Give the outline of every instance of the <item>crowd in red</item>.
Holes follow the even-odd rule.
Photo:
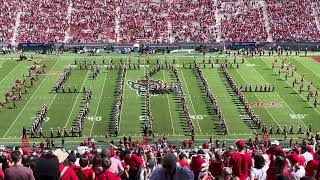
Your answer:
[[[68,28],[67,16],[67,12],[68,2],[64,0],[25,0],[23,1],[19,1],[18,5],[22,12],[20,18],[20,25],[18,31],[19,32],[17,38],[20,42],[25,42],[29,41],[34,42],[39,42],[58,41],[60,42],[64,40],[65,33]]]
[[[319,41],[320,33],[316,26],[311,0],[301,0],[283,1],[269,0],[264,3],[252,0],[234,1],[219,0],[215,1],[207,0],[168,0],[164,1],[148,0],[108,0],[98,1],[76,0],[27,0],[23,1],[13,0],[1,0],[0,5],[0,13],[1,17],[0,24],[0,40],[10,42],[13,36],[15,24],[19,25],[16,38],[18,42],[61,41],[68,40],[68,42],[103,42],[134,43],[138,42],[147,43],[192,42],[215,42],[220,31],[222,40],[241,41],[267,41],[267,34],[262,4],[266,5],[266,11],[269,17],[271,32],[274,41],[292,40],[297,41]],[[315,11],[319,13],[319,6],[315,3]],[[15,23],[20,13],[19,23]]]
[[[15,17],[18,8],[16,7],[14,2],[12,1],[5,1],[1,0],[0,3],[0,42],[9,42],[13,35],[13,30],[15,23]]]
[[[169,7],[169,4],[163,3],[155,3],[151,0],[147,0],[142,3],[139,1],[121,0],[119,4],[120,8],[118,13],[119,21],[119,42],[124,44],[129,43],[135,42],[148,43],[169,43],[169,39],[171,36],[168,32]]]
[[[69,42],[115,42],[115,12],[114,14],[115,8],[115,0],[97,1],[76,0],[72,0],[74,10],[72,10],[70,29],[70,36],[71,38]]]
[[[270,0],[268,6],[268,13],[270,17],[270,21],[272,30],[273,39],[279,41],[307,41],[314,42],[319,41],[320,37],[320,33],[316,26],[315,20],[316,19],[312,16],[313,12],[311,4],[312,0],[295,0],[285,1],[279,4],[277,0]]]
[[[225,142],[215,141],[211,139],[203,144],[199,147],[193,145],[192,141],[185,141],[180,147],[169,144],[165,136],[154,143],[138,142],[125,137],[119,142],[117,146],[113,145],[110,149],[97,148],[93,139],[89,138],[82,143],[79,149],[66,151],[62,149],[58,149],[54,150],[46,149],[44,143],[41,143],[39,148],[34,143],[33,148],[23,148],[7,149],[1,150],[0,161],[2,167],[0,170],[0,179],[17,179],[21,180],[46,179],[51,179],[76,180],[80,179],[89,180],[143,180],[147,179],[154,180],[161,180],[170,179],[179,180],[181,179],[188,180],[238,179],[242,180],[255,179],[261,180],[300,179],[311,179],[320,178],[320,150],[316,148],[319,141],[319,133],[309,141],[305,140],[301,143],[292,144],[284,149],[277,140],[270,142],[270,140],[259,140],[258,136],[253,140],[249,139],[246,143],[244,140],[237,140],[234,145],[227,146]]]

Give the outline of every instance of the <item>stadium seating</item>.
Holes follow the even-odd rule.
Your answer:
[[[19,5],[22,13],[20,19],[19,33],[17,38],[19,42],[39,42],[58,41],[60,42],[64,40],[65,34],[68,28],[67,17],[67,9],[68,5],[67,1],[63,0],[27,0],[19,2]]]
[[[270,36],[275,41],[319,41],[320,35],[315,18],[320,14],[320,5],[309,0],[278,1],[270,0],[261,2],[250,0],[237,1],[233,0],[219,0],[215,1],[207,0],[167,0],[163,1],[151,0],[111,0],[97,1],[75,0],[28,0],[24,1],[10,0],[1,0],[0,42],[41,42],[45,41],[74,42],[104,42],[125,44],[130,43],[162,43],[185,42],[213,42],[217,40],[238,41],[266,41]],[[270,23],[270,32],[265,29]]]
[[[223,39],[231,41],[267,41],[267,33],[265,29],[263,19],[262,10],[257,3],[253,3],[248,1],[244,1],[243,5],[238,2],[234,2],[222,3],[222,13],[221,11],[222,17],[222,31]]]
[[[175,42],[215,42],[215,36],[214,32],[215,32],[214,26],[215,22],[215,17],[214,19],[215,14],[212,2],[207,0],[194,1],[190,0],[175,0],[171,3],[170,10],[170,17],[172,24],[172,33]]]
[[[10,42],[13,35],[13,29],[15,24],[15,20],[16,16],[17,8],[15,5],[15,2],[10,0],[8,1],[1,0],[0,3],[0,42]]]
[[[275,41],[311,41],[309,42],[319,41],[320,33],[317,28],[314,18],[312,15],[311,1],[307,0],[298,0],[286,1],[282,3],[276,3],[279,2],[274,0],[268,2],[268,8],[269,14],[271,21],[272,34]]]
[[[115,42],[115,0],[98,1],[72,0],[74,10],[72,11],[70,29],[70,42]]]

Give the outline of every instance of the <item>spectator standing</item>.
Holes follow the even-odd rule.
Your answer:
[[[142,171],[143,161],[142,159],[135,154],[134,154],[129,150],[125,152],[124,161],[126,165],[129,165],[129,180],[138,180],[140,179],[140,175]]]
[[[223,180],[231,180],[232,176],[232,168],[228,167],[224,167],[226,168],[223,168],[222,173]]]
[[[57,157],[51,153],[43,153],[39,159],[35,160],[37,162],[32,162],[31,165],[31,169],[34,169],[34,174],[36,179],[54,180],[58,180],[60,177],[59,161]],[[35,163],[35,165],[32,164]]]
[[[79,179],[80,180],[94,180],[95,178],[95,174],[92,168],[89,167],[90,163],[89,159],[88,157],[84,155],[85,156],[80,157],[79,163],[81,168],[78,175]]]
[[[185,153],[180,153],[179,156],[178,164],[183,167],[186,167],[190,169],[189,163],[187,161],[187,157]]]
[[[111,162],[109,158],[102,158],[101,162],[102,172],[98,174],[97,175],[96,180],[118,180],[118,178],[115,174],[108,171],[109,167],[110,169],[111,163]]]
[[[233,175],[237,176],[241,179],[239,180],[245,180],[249,177],[249,173],[252,166],[252,158],[250,154],[246,152],[245,146],[246,146],[245,142],[242,140],[238,140],[236,143],[237,149],[238,151],[232,153],[230,162],[231,168],[232,166]]]
[[[194,178],[194,176],[192,172],[186,167],[182,167],[179,165],[177,165],[177,157],[172,154],[168,154],[166,155],[165,155],[162,161],[162,166],[154,170],[150,178],[150,180],[193,180]]]
[[[118,177],[121,177],[122,173],[123,175],[124,169],[120,160],[116,157],[115,156],[114,151],[111,151],[109,154],[107,151],[107,158],[110,158],[111,164],[111,165],[108,169],[109,172],[113,173]],[[120,179],[122,178],[118,178]]]
[[[199,174],[201,170],[201,165],[206,162],[203,158],[203,157],[205,154],[203,150],[201,148],[199,151],[198,149],[197,155],[195,155],[193,156],[190,164],[190,168],[194,174],[195,180],[197,179]]]
[[[288,171],[285,169],[286,163],[286,159],[282,156],[276,156],[272,164],[270,164],[270,166],[268,170],[267,171],[267,179],[270,180],[276,180],[276,177],[279,176],[288,176],[290,175]]]
[[[290,163],[291,167],[290,166],[289,171],[291,176],[291,180],[292,179],[298,180],[304,176],[305,176],[305,170],[303,166],[299,165],[299,157],[295,154],[290,154],[288,157],[288,159]]]
[[[269,165],[267,164],[265,164],[265,160],[263,156],[259,154],[256,154],[254,157],[254,166],[251,170],[250,175],[250,179],[253,180],[266,180],[267,176],[267,171],[269,167]]]
[[[58,149],[53,152],[53,154],[58,158],[60,165],[59,164],[60,174],[60,179],[63,180],[78,180],[78,178],[75,172],[71,166],[70,168],[70,163],[68,158],[69,154],[67,152],[60,150],[62,149]]]
[[[307,145],[303,145],[301,148],[301,154],[304,158],[305,159],[305,163],[306,165],[309,161],[313,160],[313,156],[308,150],[308,149]]]
[[[5,179],[8,180],[33,180],[35,179],[33,173],[31,169],[23,166],[22,163],[22,156],[20,151],[13,151],[11,155],[12,160],[14,164],[13,166],[7,169],[6,168],[4,180]]]
[[[221,176],[222,176],[222,171],[224,167],[224,162],[223,164],[222,156],[220,151],[216,151],[214,154],[214,159],[213,157],[210,161],[209,170],[211,173],[213,177],[217,178]]]

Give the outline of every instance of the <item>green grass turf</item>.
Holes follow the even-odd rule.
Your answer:
[[[89,65],[94,61],[102,65],[102,59],[108,64],[112,58],[114,63],[141,62],[141,69],[127,70],[125,79],[124,92],[124,98],[121,115],[119,136],[128,135],[135,137],[141,137],[141,133],[145,123],[145,97],[138,95],[136,90],[131,88],[128,82],[143,79],[146,72],[156,65],[156,61],[172,63],[174,58],[178,69],[178,73],[181,79],[187,102],[196,129],[197,139],[205,139],[212,135],[216,138],[228,140],[248,137],[260,132],[252,123],[246,119],[244,110],[239,104],[239,100],[231,90],[225,79],[221,70],[217,65],[213,68],[208,64],[203,71],[204,75],[221,108],[231,135],[223,136],[217,117],[210,110],[210,103],[204,93],[201,82],[194,69],[183,68],[181,64],[185,63],[187,68],[194,61],[202,62],[203,57],[199,55],[193,56],[181,54],[169,55],[157,55],[146,57],[140,57],[136,54],[128,55],[121,55],[112,53],[94,57],[66,53],[62,55],[36,55],[36,61],[49,65],[45,72],[61,74],[68,64],[74,64],[75,59],[79,62],[87,61]],[[304,130],[312,123],[314,131],[320,128],[320,108],[313,108],[313,100],[306,102],[306,92],[300,94],[298,87],[292,88],[292,77],[284,81],[284,73],[279,80],[277,75],[278,67],[272,70],[271,65],[274,57],[255,57],[257,58],[248,57],[239,69],[230,67],[229,71],[237,84],[263,85],[268,84],[275,85],[275,92],[246,92],[245,95],[253,106],[255,111],[267,126],[274,125],[286,126],[294,125],[296,132],[298,125],[302,125]],[[83,93],[53,93],[53,87],[61,75],[43,75],[34,84],[18,103],[18,108],[11,109],[11,103],[7,104],[5,108],[0,109],[0,142],[7,142],[16,141],[21,137],[21,127],[30,128],[34,118],[45,102],[49,106],[48,121],[42,124],[45,135],[49,135],[50,128],[65,127],[70,129],[82,107],[83,99]],[[91,86],[93,93],[93,98],[89,105],[90,111],[84,126],[84,137],[92,136],[102,140],[106,131],[112,134],[114,126],[112,112],[115,101],[114,93],[119,77],[118,69],[107,70],[103,66],[101,72],[94,81],[89,70],[80,70],[76,64],[71,75],[64,87],[76,86],[79,91],[83,85]],[[157,136],[167,135],[172,139],[179,140],[188,139],[189,131],[182,113],[178,96],[174,94],[160,94],[151,98],[151,103],[153,118],[153,129]],[[28,75],[28,68],[32,65],[32,61],[17,62],[18,54],[0,57],[0,100],[4,101],[4,95],[12,86],[16,79],[23,79],[23,74]],[[320,64],[309,57],[283,56],[276,59],[286,59],[286,63],[293,63],[298,69],[294,75],[299,81],[305,72],[305,82],[313,81],[312,90],[320,85]],[[150,78],[174,84],[175,80],[171,71],[165,68]],[[273,102],[279,104],[279,107],[257,107],[253,105],[258,102],[267,103]],[[219,63],[223,63],[226,55],[210,54],[205,58],[207,63],[210,55],[214,61],[219,58]],[[71,141],[79,141],[83,138],[66,138]],[[288,136],[296,138],[305,136],[296,134]],[[273,135],[272,138],[282,138],[281,135]],[[227,57],[228,61],[233,62],[233,57]],[[32,141],[40,141],[43,139],[35,139]]]

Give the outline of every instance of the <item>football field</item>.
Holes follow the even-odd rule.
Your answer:
[[[252,86],[252,92],[244,92],[245,96],[256,113],[268,128],[273,125],[273,133],[272,138],[283,138],[283,134],[275,134],[278,124],[281,132],[286,125],[288,132],[293,124],[293,134],[289,134],[288,137],[303,138],[305,134],[296,134],[300,124],[304,133],[311,123],[313,135],[320,127],[320,104],[314,108],[314,102],[317,97],[311,97],[307,102],[307,87],[311,80],[310,90],[315,93],[320,84],[320,64],[315,56],[302,57],[296,56],[259,56],[253,57],[237,56],[235,65],[234,57],[223,54],[208,54],[204,57],[200,54],[168,54],[141,56],[137,54],[123,55],[112,53],[95,56],[71,54],[51,55],[44,55],[29,53],[28,57],[33,56],[33,61],[17,61],[19,54],[0,56],[0,101],[5,103],[5,95],[15,84],[17,80],[26,80],[28,89],[27,93],[22,93],[22,98],[16,104],[17,108],[14,108],[10,99],[0,110],[0,143],[20,141],[23,127],[30,129],[34,120],[44,103],[48,105],[47,117],[41,126],[46,137],[50,135],[50,128],[56,129],[66,127],[69,131],[74,124],[83,105],[82,87],[90,87],[92,91],[92,99],[89,105],[89,113],[84,122],[82,138],[66,138],[71,141],[80,141],[86,137],[92,137],[103,140],[106,132],[114,139],[114,107],[116,103],[116,92],[119,79],[119,68],[108,68],[111,62],[116,66],[122,63],[126,65],[124,84],[123,99],[120,115],[119,133],[118,137],[129,136],[140,139],[146,122],[146,97],[140,93],[143,88],[139,81],[144,79],[145,74],[157,64],[173,64],[178,69],[178,75],[181,80],[192,121],[195,127],[196,140],[206,140],[211,136],[215,139],[235,140],[239,138],[253,137],[261,132],[249,118],[237,95],[232,91],[222,71],[220,64],[227,62],[229,66],[228,70],[238,86]],[[186,118],[183,114],[179,97],[176,93],[164,93],[151,96],[152,122],[152,129],[156,137],[166,135],[171,139],[179,141],[190,138],[190,130],[187,125]],[[224,135],[217,116],[212,111],[209,100],[194,67],[194,61],[199,62],[203,73],[210,89],[216,97],[218,104],[222,111],[230,134]],[[70,87],[72,92],[56,93],[54,87],[64,70],[70,63],[72,67],[72,72],[64,85],[66,89]],[[163,68],[149,79],[165,83],[177,83],[170,68]],[[37,75],[33,72],[29,78],[28,71],[35,61],[37,64],[36,69],[43,69],[46,74],[39,74],[37,79],[31,87],[30,78]],[[91,70],[79,67],[86,61],[89,67],[95,63],[100,65],[101,69],[97,77],[93,80]],[[255,86],[266,86],[274,86],[274,91],[254,91]],[[287,66],[296,68],[291,78],[291,72],[286,80],[285,75]],[[300,93],[301,80],[303,76],[304,91]],[[46,138],[35,138],[30,141],[39,142]],[[129,68],[129,63],[136,64],[136,68]],[[297,84],[293,87],[292,81],[297,78]],[[277,62],[272,69],[273,60],[277,58]],[[278,74],[282,61],[284,68]],[[73,90],[74,87],[78,90],[75,94]],[[48,67],[41,67],[44,63]],[[235,67],[238,62],[239,68]]]

